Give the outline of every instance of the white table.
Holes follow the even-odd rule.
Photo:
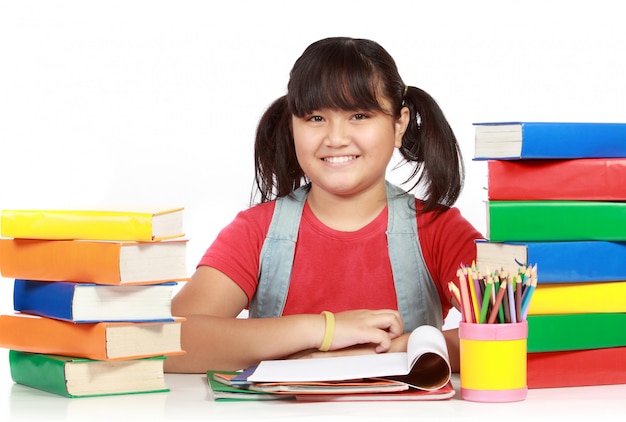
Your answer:
[[[586,420],[595,422],[612,420],[623,421],[626,416],[626,385],[548,389],[530,389],[526,401],[510,403],[478,403],[463,401],[458,395],[451,400],[424,402],[381,402],[303,403],[287,401],[253,402],[215,402],[211,399],[205,376],[200,375],[166,374],[166,381],[171,392],[149,394],[70,399],[15,384],[11,380],[8,367],[6,350],[0,350],[0,421],[74,421],[87,422],[103,420],[111,422],[138,421],[248,421],[252,420],[285,421],[322,421],[326,418],[345,421],[374,421],[381,422],[401,420],[414,421],[499,421],[506,422],[514,420],[535,421]],[[452,380],[458,392],[458,375]]]

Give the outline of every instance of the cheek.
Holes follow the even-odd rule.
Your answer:
[[[294,146],[296,158],[302,170],[306,173],[310,166],[309,164],[314,157],[314,152],[312,148],[310,143],[304,141],[301,137],[297,137],[294,132]]]
[[[309,131],[300,129],[294,128],[293,132],[294,146],[298,159],[314,154],[317,147],[315,140],[312,135]]]

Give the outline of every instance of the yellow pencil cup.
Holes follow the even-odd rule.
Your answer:
[[[461,397],[465,400],[481,402],[508,402],[525,400],[527,393],[527,347],[528,327],[527,320],[519,323],[506,323],[484,324],[460,322],[459,328],[460,350],[460,375]]]

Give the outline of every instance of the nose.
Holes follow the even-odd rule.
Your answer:
[[[328,130],[325,139],[325,145],[332,147],[339,147],[347,145],[350,141],[350,137],[346,122],[331,120],[327,126]]]

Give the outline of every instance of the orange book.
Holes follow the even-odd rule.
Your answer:
[[[151,284],[169,281],[188,280],[185,256],[187,239],[179,239],[156,242],[91,241],[83,240],[45,240],[23,239],[0,239],[0,272],[3,277],[45,281],[65,281],[115,285],[120,284]]]
[[[0,315],[0,347],[25,352],[62,355],[99,360],[122,360],[165,355],[183,354],[180,337],[181,327],[184,318],[177,318],[173,321],[140,323],[122,322],[108,323],[104,322],[79,324],[24,314],[14,314],[10,315]]]

